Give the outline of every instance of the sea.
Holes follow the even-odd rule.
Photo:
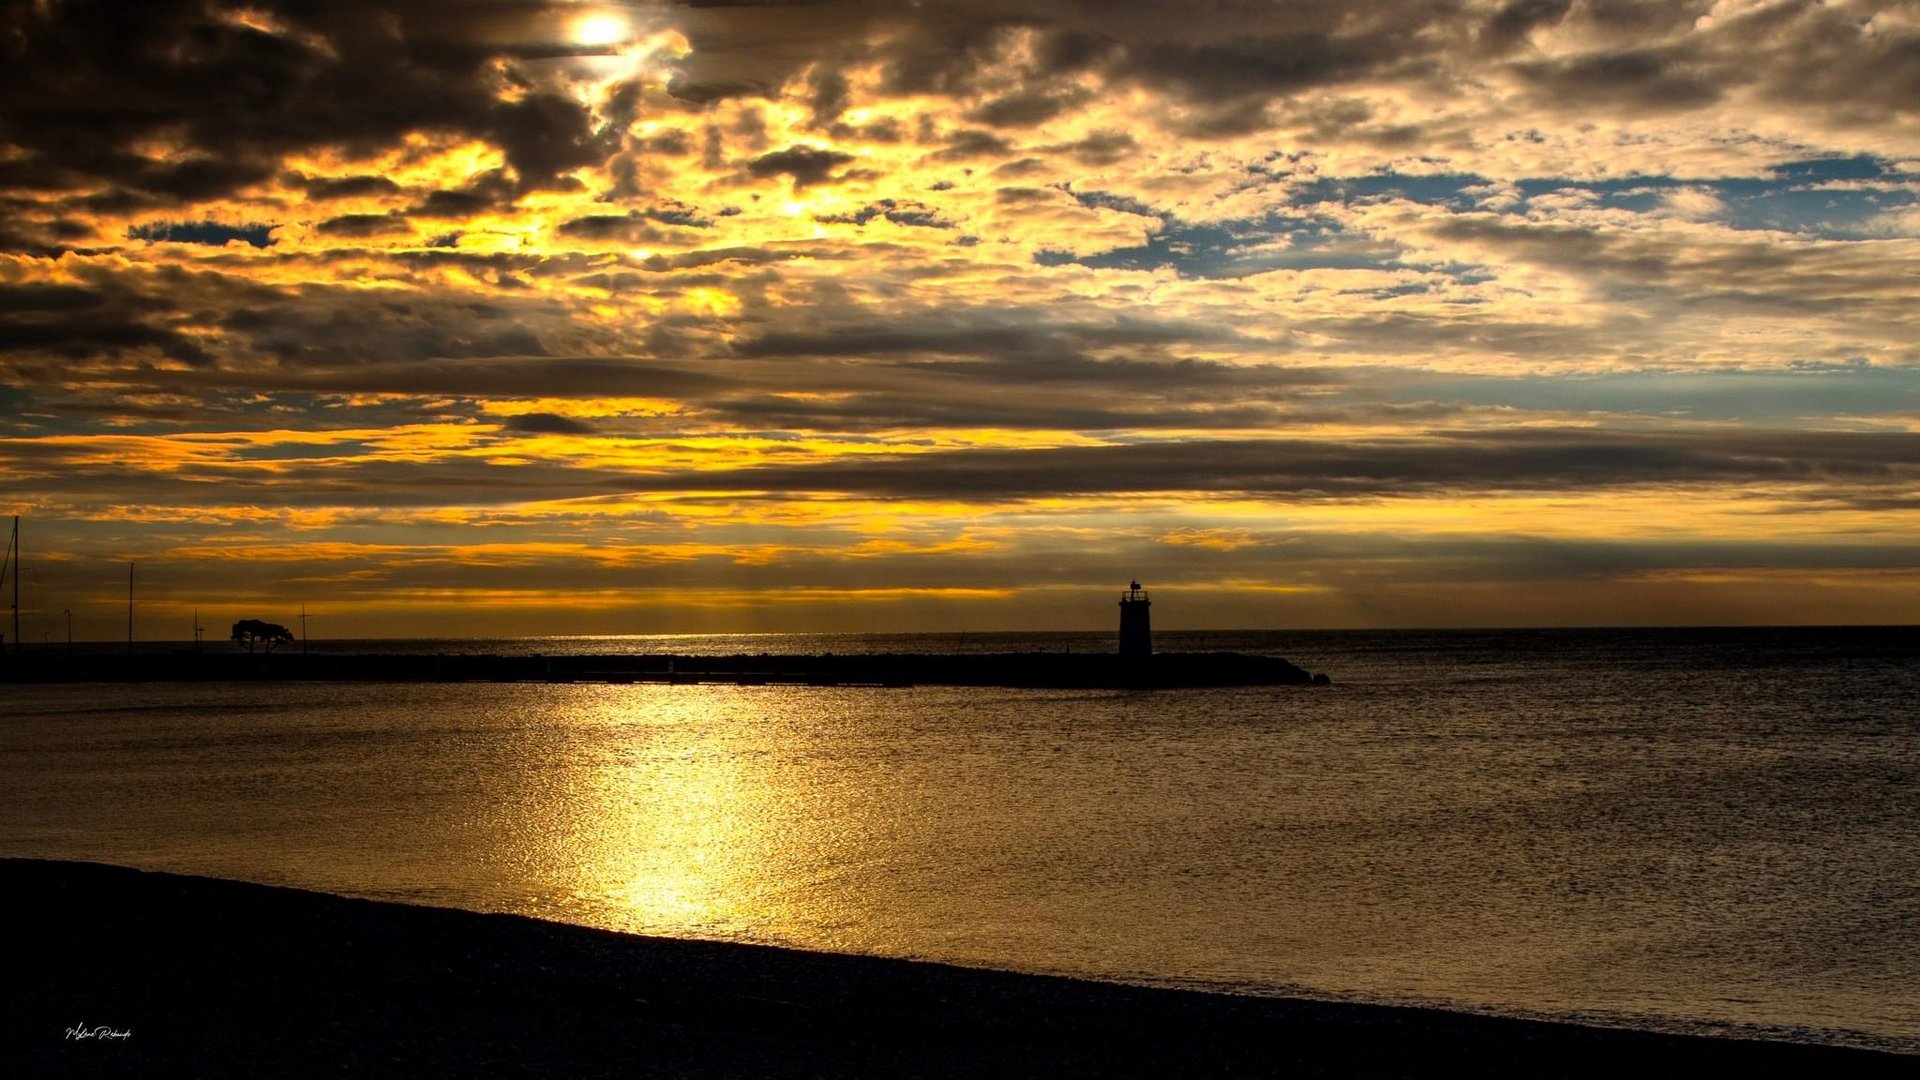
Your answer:
[[[0,856],[87,860],[478,911],[501,911],[642,934],[759,943],[1237,993],[1415,1005],[1663,1030],[1739,1035],[1920,1053],[1920,627],[1737,629],[1161,632],[1159,652],[1232,650],[1284,657],[1333,679],[1333,686],[1121,691],[630,684],[204,683],[0,685]],[[576,638],[308,643],[316,651],[533,654],[1112,651],[1111,634],[966,634]]]

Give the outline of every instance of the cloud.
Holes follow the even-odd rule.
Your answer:
[[[583,435],[593,434],[597,429],[591,424],[575,419],[551,413],[536,413],[518,414],[508,418],[503,425],[504,430],[518,434]]]
[[[1795,483],[1816,484],[1837,480],[1876,490],[1883,484],[1907,484],[1920,474],[1920,443],[1905,434],[1691,433],[1649,436],[1564,430],[1520,430],[1339,444],[1278,439],[1223,440],[1031,449],[976,449],[833,461],[815,465],[744,468],[697,482],[730,491],[835,492],[890,498],[1018,499],[1159,492],[1212,492],[1310,499],[1428,495],[1445,492],[1578,491],[1640,485]]]
[[[945,229],[955,228],[955,224],[935,209],[919,202],[884,199],[850,213],[838,214],[816,214],[814,219],[826,223],[864,225],[878,217],[900,226]]]
[[[424,3],[396,6],[349,1],[321,6],[263,3],[255,21],[228,19],[224,7],[192,0],[159,0],[134,6],[76,0],[65,4],[11,9],[0,73],[0,136],[37,167],[109,185],[132,196],[170,204],[218,197],[265,181],[283,154],[329,146],[364,148],[390,145],[415,132],[458,134],[494,142],[526,185],[549,186],[560,172],[594,161],[601,147],[586,109],[564,96],[537,90],[510,104],[496,101],[489,62],[495,51],[470,35],[486,15],[480,6]]]
[[[294,182],[309,198],[322,200],[377,197],[400,194],[401,188],[392,179],[384,176],[362,175],[351,175],[338,177],[296,177]]]
[[[758,156],[748,163],[748,172],[756,178],[769,178],[782,175],[790,177],[796,190],[828,182],[834,169],[854,161],[853,155],[806,145],[794,145],[783,150],[771,152]]]
[[[995,127],[1027,128],[1037,125],[1058,116],[1074,104],[1072,96],[1023,91],[998,97],[983,104],[969,113],[969,119]]]
[[[324,235],[345,237],[362,238],[413,232],[412,226],[404,215],[393,213],[379,214],[351,214],[325,219],[314,226],[317,232]]]
[[[1719,100],[1722,91],[1705,73],[1693,70],[1671,53],[1652,50],[1629,50],[1515,64],[1513,68],[1547,101],[1559,108],[1578,109],[1597,99],[1614,105],[1625,104],[1644,109],[1674,110],[1699,108]]]

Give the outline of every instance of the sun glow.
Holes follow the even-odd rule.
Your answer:
[[[622,43],[630,39],[633,31],[629,20],[620,13],[599,9],[580,14],[570,23],[569,30],[572,41],[576,44],[587,46],[608,46]]]

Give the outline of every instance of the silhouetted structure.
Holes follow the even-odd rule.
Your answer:
[[[1119,652],[1122,657],[1133,658],[1145,658],[1151,655],[1151,634],[1149,613],[1150,599],[1137,580],[1131,582],[1128,590],[1122,594],[1119,603],[1120,611]]]
[[[1312,674],[1281,658],[1221,652],[1162,652],[1147,662],[1113,653],[894,653],[679,655],[660,654],[570,655],[434,654],[323,652],[304,657],[278,651],[294,639],[289,629],[263,623],[267,634],[254,636],[254,644],[273,646],[273,654],[153,652],[124,657],[42,656],[14,659],[0,671],[0,682],[293,680],[379,682],[524,681],[610,683],[725,683],[752,685],[896,687],[928,685],[1073,689],[1137,689],[1244,686],[1305,686]],[[245,633],[234,642],[247,645]]]

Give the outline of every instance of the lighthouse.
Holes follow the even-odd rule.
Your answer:
[[[1131,582],[1128,590],[1122,593],[1119,603],[1120,610],[1119,653],[1124,658],[1145,658],[1151,655],[1150,601],[1146,592],[1137,580]]]

